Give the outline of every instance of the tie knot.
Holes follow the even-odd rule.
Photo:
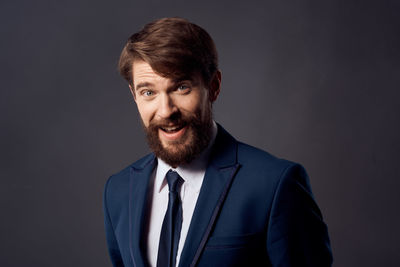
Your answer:
[[[176,193],[180,190],[180,186],[182,185],[184,181],[183,180],[176,171],[170,170],[169,170],[166,175],[167,183],[168,181],[169,191],[175,193]]]

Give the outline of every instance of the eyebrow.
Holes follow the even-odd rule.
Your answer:
[[[199,83],[193,79],[188,76],[183,76],[185,77],[176,78],[178,79],[173,79],[172,82],[173,84],[169,87],[173,87],[178,84],[185,82],[190,82],[191,84],[191,85],[195,86]],[[142,88],[145,87],[154,87],[154,84],[149,82],[142,82],[138,84],[137,84],[135,88],[135,91],[137,91]]]
[[[196,80],[188,76],[186,77],[184,77],[176,79],[173,80],[174,85],[177,85],[188,82],[190,83],[190,86],[197,86],[199,85],[199,81]]]
[[[136,92],[137,91],[141,88],[146,87],[152,87],[153,85],[152,83],[146,82],[141,82],[143,83],[139,83],[135,88]]]

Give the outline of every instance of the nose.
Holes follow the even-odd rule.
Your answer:
[[[172,98],[168,94],[164,94],[160,97],[160,101],[157,114],[160,118],[165,119],[169,118],[173,114],[177,111],[177,108]]]

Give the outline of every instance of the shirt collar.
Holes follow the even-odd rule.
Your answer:
[[[206,170],[211,149],[215,141],[217,133],[217,124],[213,120],[211,139],[206,149],[197,157],[193,161],[186,165],[175,168],[172,167],[159,158],[157,158],[158,162],[155,185],[156,192],[160,192],[167,183],[165,177],[167,173],[170,169],[175,170],[182,178],[185,182],[186,185],[195,188],[199,191],[201,186],[202,181]]]

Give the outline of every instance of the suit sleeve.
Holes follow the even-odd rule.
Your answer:
[[[275,193],[269,221],[267,236],[267,250],[272,266],[277,267],[326,267],[331,266],[333,261],[327,227],[323,221],[321,213],[314,199],[306,172],[302,166],[296,164],[292,164],[283,172]]]
[[[103,204],[104,216],[105,226],[107,245],[111,261],[114,267],[122,267],[124,266],[123,262],[117,241],[115,236],[115,232],[112,223],[109,213],[107,204],[108,190],[111,177],[109,178],[105,186],[103,197]]]

